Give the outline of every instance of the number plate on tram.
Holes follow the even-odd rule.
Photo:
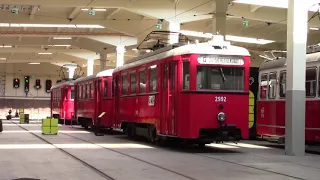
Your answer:
[[[224,96],[216,96],[215,98],[215,102],[226,102],[227,100],[228,99]]]

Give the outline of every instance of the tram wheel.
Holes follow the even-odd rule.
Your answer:
[[[134,124],[128,124],[126,127],[127,136],[130,138],[133,138],[135,135],[135,128]]]
[[[205,147],[205,143],[198,143],[198,147],[200,148],[204,148]]]

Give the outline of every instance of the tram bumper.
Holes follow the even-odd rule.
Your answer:
[[[205,129],[200,129],[200,131],[199,140],[203,141],[210,142],[210,143],[216,141],[216,142],[229,141],[239,141],[241,138],[241,130],[234,125],[232,124],[221,124],[219,128]]]

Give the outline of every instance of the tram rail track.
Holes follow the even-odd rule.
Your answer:
[[[198,179],[191,177],[175,171],[169,169],[159,165],[152,163],[136,157],[130,155],[113,149],[105,147],[95,143],[89,141],[66,133],[61,132],[59,133],[78,140],[86,143],[91,144],[104,149],[107,150],[114,152],[127,157],[134,159],[138,161],[160,169],[171,173],[185,178],[191,180],[198,180]],[[20,128],[28,132],[36,137],[41,140],[51,145],[65,154],[72,157],[73,158],[86,166],[103,177],[108,180],[116,180],[116,179],[98,169],[86,162],[82,160],[76,156],[70,153],[62,148],[56,146],[42,137],[30,131],[26,128],[12,121],[11,122],[16,125]]]

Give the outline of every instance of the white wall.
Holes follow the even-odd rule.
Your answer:
[[[50,97],[50,94],[45,92],[45,81],[48,79],[52,80],[52,85],[55,85],[57,80],[60,79],[58,75],[60,67],[58,66],[47,63],[43,63],[39,65],[34,65],[24,64],[6,64],[0,67],[0,74],[5,77],[5,96],[8,97],[16,96],[21,97],[26,97],[24,90],[24,76],[30,76],[29,86],[30,90],[29,89],[28,97],[32,98],[33,97]],[[17,89],[13,87],[13,78],[20,78],[20,87]],[[37,90],[34,87],[36,79],[40,79],[41,89]]]

